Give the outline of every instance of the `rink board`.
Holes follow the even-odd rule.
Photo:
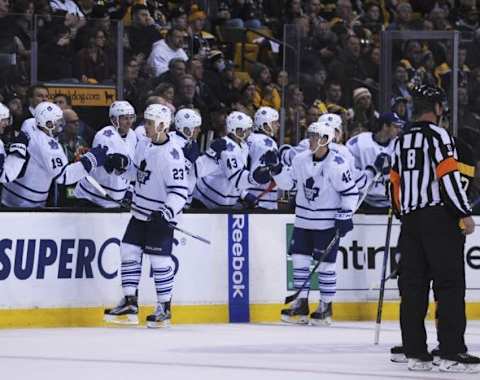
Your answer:
[[[72,213],[0,212],[2,231],[0,238],[0,327],[47,326],[102,326],[102,308],[115,304],[122,296],[118,271],[120,261],[119,245],[130,216],[126,213]],[[210,246],[176,232],[179,243],[174,250],[180,261],[180,268],[176,278],[173,315],[175,323],[261,322],[277,320],[288,287],[289,267],[287,260],[288,233],[295,217],[289,214],[255,214],[225,215],[187,214],[179,221],[182,227],[207,238],[213,242]],[[377,290],[372,289],[378,286],[386,227],[386,215],[356,215],[355,228],[342,242],[337,261],[337,274],[338,288],[334,312],[337,320],[371,320],[375,317]],[[468,237],[466,246],[467,308],[469,319],[480,319],[480,231]],[[153,305],[155,301],[153,281],[150,277],[149,260],[145,257],[139,293],[141,305]],[[395,281],[390,281],[387,286],[384,319],[396,319],[398,315],[398,294]],[[400,226],[396,222],[393,227],[391,252],[394,253]],[[310,297],[312,304],[318,300],[318,292],[312,291]],[[150,311],[152,306],[142,307],[142,317]]]

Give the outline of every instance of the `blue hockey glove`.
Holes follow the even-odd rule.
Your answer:
[[[105,162],[106,158],[106,154],[109,148],[105,146],[96,146],[86,153],[80,158],[80,161],[84,167],[86,171],[90,173],[92,169],[103,166]]]
[[[270,167],[270,172],[272,176],[276,176],[276,175],[280,174],[283,168],[283,164],[281,163],[277,163],[279,164]]]
[[[14,136],[8,148],[8,153],[10,154],[14,154],[20,157],[21,158],[26,158],[27,156],[27,148],[29,143],[29,139],[28,137],[24,132],[20,131],[17,136]]]
[[[252,209],[256,207],[258,203],[258,200],[256,196],[251,193],[247,192],[246,194],[242,195],[241,200],[241,202],[246,209]]]
[[[118,153],[108,154],[105,160],[104,167],[108,174],[112,173],[115,169],[117,175],[118,174],[123,174],[127,169],[130,161],[128,157],[122,154]]]
[[[261,185],[266,184],[270,182],[272,178],[270,172],[270,168],[267,166],[259,166],[253,171],[252,176],[254,181]]]
[[[121,207],[128,209],[130,209],[132,201],[133,195],[134,194],[130,191],[126,191],[124,198],[121,201]]]
[[[274,166],[278,164],[279,162],[279,157],[277,152],[273,150],[270,150],[266,152],[260,157],[260,161],[263,165],[270,166]]]
[[[225,140],[226,139],[220,138],[215,140],[210,144],[209,150],[212,152],[210,152],[210,156],[214,155],[213,156],[212,158],[219,159],[221,158],[221,153],[227,149],[227,144]]]
[[[381,173],[383,175],[388,175],[390,171],[391,163],[391,159],[389,155],[384,153],[380,153],[376,158],[374,163],[374,167],[377,173]]]
[[[335,226],[338,230],[339,234],[340,237],[344,237],[349,231],[353,230],[353,220],[352,222],[353,213],[349,210],[341,210],[336,213],[335,218]]]
[[[197,143],[195,142],[190,142],[184,146],[183,151],[185,158],[193,164],[199,156],[200,155],[200,151]]]

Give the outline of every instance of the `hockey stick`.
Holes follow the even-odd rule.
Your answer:
[[[358,210],[366,198],[369,192],[377,180],[380,178],[381,174],[379,171],[372,179],[368,186],[366,188],[359,200],[356,208],[354,211],[354,213]]]
[[[117,204],[122,205],[122,203],[112,198],[94,178],[90,176],[85,176],[86,180],[105,198]],[[168,226],[174,230],[176,230],[186,235],[208,244],[212,244],[210,241],[202,237],[187,231],[181,228],[169,223]],[[140,214],[150,219],[151,215],[135,207],[131,206],[131,209]]]
[[[375,329],[374,344],[378,345],[379,341],[381,321],[382,317],[383,306],[385,286],[386,280],[386,269],[388,261],[390,246],[390,241],[391,233],[393,218],[393,212],[391,207],[389,210],[387,228],[386,239],[382,267],[382,272],[380,286],[379,296],[378,301],[376,321]]]
[[[384,278],[385,283],[386,282],[392,279],[396,276],[398,275],[398,268],[394,269],[389,275]],[[368,289],[368,291],[372,291],[373,290],[377,287],[380,288],[382,279],[380,282],[373,282]]]
[[[339,238],[339,234],[338,229],[334,236],[328,245],[323,251],[318,259],[317,263],[310,272],[307,278],[303,283],[299,289],[293,294],[285,298],[285,304],[290,303],[297,299],[301,292],[305,287],[308,282],[319,266],[325,258],[331,251],[336,244]]]
[[[263,196],[272,191],[276,186],[276,184],[274,180],[272,179],[267,188],[260,193],[257,197],[256,200],[259,201]]]

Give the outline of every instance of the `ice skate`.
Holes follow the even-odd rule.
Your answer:
[[[301,324],[308,324],[309,307],[307,298],[299,298],[293,302],[289,308],[281,310],[281,320],[288,323]]]
[[[136,296],[125,296],[121,301],[118,306],[110,309],[105,309],[104,314],[104,321],[109,323],[126,324],[138,324],[138,305]]]
[[[332,303],[326,303],[322,301],[321,300],[317,308],[310,316],[310,322],[312,325],[321,326],[330,326],[332,322]]]
[[[438,346],[432,350],[431,353],[431,354],[433,358],[433,365],[435,366],[439,366],[441,361],[440,352],[439,346]]]
[[[408,360],[408,369],[411,371],[428,371],[432,370],[433,366],[432,362],[433,360],[432,356],[430,354],[426,354],[418,357],[409,357]]]
[[[391,354],[390,358],[391,362],[398,363],[407,363],[408,361],[407,357],[405,355],[403,346],[395,346],[390,349],[390,354]]]
[[[161,328],[170,326],[171,319],[170,306],[170,301],[165,303],[159,303],[156,308],[154,314],[148,315],[146,319],[148,329],[149,328]]]
[[[476,373],[480,372],[480,358],[474,356],[467,353],[460,353],[455,355],[447,356],[442,357],[440,361],[440,366],[439,368],[441,372],[464,373]]]

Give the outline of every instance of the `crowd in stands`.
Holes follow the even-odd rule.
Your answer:
[[[47,83],[116,84],[119,67],[123,67],[123,98],[133,104],[139,116],[147,104],[161,102],[174,109],[185,107],[199,109],[203,120],[202,132],[212,131],[215,136],[224,135],[224,118],[231,110],[239,110],[252,116],[261,105],[285,109],[286,141],[294,144],[303,137],[306,126],[325,112],[338,113],[344,120],[345,138],[374,128],[379,114],[380,34],[382,30],[460,31],[458,102],[459,136],[471,144],[476,155],[480,150],[480,14],[475,0],[365,0],[193,0],[187,1],[145,0],[0,0],[0,101],[9,107],[14,119],[13,128],[17,129],[31,114],[33,107],[48,96],[48,87],[30,87],[32,44],[34,38],[37,45],[38,81]],[[405,42],[395,42],[393,52],[391,109],[406,121],[411,120],[413,108],[409,89],[412,84],[426,83],[440,85],[449,92],[452,79],[451,45],[445,40],[410,40]],[[79,118],[67,96],[60,95],[53,100],[65,111],[66,128],[61,139],[71,159],[90,144],[94,133],[104,125],[88,125]],[[283,49],[280,42],[293,30],[297,50]],[[123,44],[124,62],[117,62],[118,43]],[[120,20],[124,27],[123,39],[116,38]]]

